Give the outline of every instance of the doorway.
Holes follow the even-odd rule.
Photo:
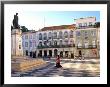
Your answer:
[[[40,50],[38,56],[41,57],[42,57],[42,50]]]
[[[52,50],[49,50],[49,56],[52,57]]]
[[[65,57],[68,57],[68,51],[65,51]]]
[[[71,53],[71,58],[74,58],[74,53]]]
[[[44,50],[44,57],[47,57],[47,50]]]
[[[82,56],[82,53],[80,49],[79,52],[79,56]]]
[[[60,52],[60,57],[63,57],[63,51]]]
[[[56,48],[54,51],[54,57],[56,57],[58,53],[57,54],[58,50]]]

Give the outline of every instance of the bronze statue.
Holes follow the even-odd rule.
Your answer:
[[[17,29],[15,28],[19,29],[20,27],[18,23],[18,14],[17,12],[15,16],[14,14],[13,24],[12,28],[13,26],[13,29]]]

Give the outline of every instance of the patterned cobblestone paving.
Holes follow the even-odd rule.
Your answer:
[[[35,68],[26,72],[12,72],[12,75],[10,76],[15,77],[99,77],[100,75],[100,64],[99,59],[93,59],[77,60],[67,59],[61,60],[61,64],[63,68],[56,68],[55,65],[55,60],[53,59],[49,60],[44,60],[48,62],[47,63],[46,65],[39,68]]]

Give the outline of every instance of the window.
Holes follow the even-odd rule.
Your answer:
[[[82,23],[77,24],[80,26],[78,27],[82,27]]]
[[[77,44],[78,48],[81,48],[82,45],[81,42],[78,42]]]
[[[47,46],[47,41],[44,41],[44,46]]]
[[[96,41],[94,39],[92,42],[93,47],[97,46],[96,45]]]
[[[47,35],[48,34],[44,33],[44,40],[47,40]]]
[[[57,37],[57,32],[54,32],[54,39],[58,38]]]
[[[65,45],[68,45],[68,40],[65,40]]]
[[[73,45],[74,43],[74,41],[72,40],[70,40],[70,45]]]
[[[88,36],[88,32],[86,30],[84,33],[85,37]]]
[[[71,29],[70,34],[70,38],[73,38],[73,31]]]
[[[54,41],[54,45],[57,46],[57,41]]]
[[[60,31],[59,34],[59,38],[62,39],[62,31]]]
[[[25,42],[25,47],[28,47],[28,42]]]
[[[36,47],[36,41],[33,42],[33,47]]]
[[[89,37],[88,32],[89,31],[84,31],[84,38],[87,39],[88,39],[88,35]]]
[[[62,45],[62,40],[60,40],[60,45]]]
[[[42,46],[42,42],[39,42],[39,46]]]
[[[35,34],[33,34],[33,39],[35,39]]]
[[[30,35],[30,39],[32,39],[32,35]]]
[[[67,38],[68,38],[68,32],[66,30],[64,33],[64,37]]]
[[[39,36],[39,40],[42,40],[42,34],[40,32]]]
[[[87,35],[85,38],[86,39],[88,39]]]
[[[92,22],[89,22],[89,26],[92,26]]]
[[[53,45],[52,44],[51,40],[50,42],[49,40],[49,46]]]
[[[86,42],[84,44],[86,49],[87,47],[88,49],[89,44],[90,43]]]
[[[91,36],[96,36],[96,31],[94,30],[95,31],[91,31]]]
[[[48,37],[50,40],[52,36],[51,31],[50,33],[49,31]]]
[[[19,49],[21,49],[21,45],[19,45]]]
[[[92,45],[96,45],[95,41],[96,40],[92,41]]]
[[[76,36],[81,36],[81,35],[80,31],[76,31]]]
[[[87,25],[87,23],[84,23],[85,28]]]
[[[30,41],[30,47],[32,47],[32,41]]]
[[[28,35],[27,36],[26,34],[25,39],[28,39]]]

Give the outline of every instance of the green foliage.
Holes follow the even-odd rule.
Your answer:
[[[23,32],[28,32],[29,31],[25,26],[21,26],[22,33]]]
[[[94,27],[98,27],[96,28],[100,27],[100,22],[96,22],[94,26]]]

